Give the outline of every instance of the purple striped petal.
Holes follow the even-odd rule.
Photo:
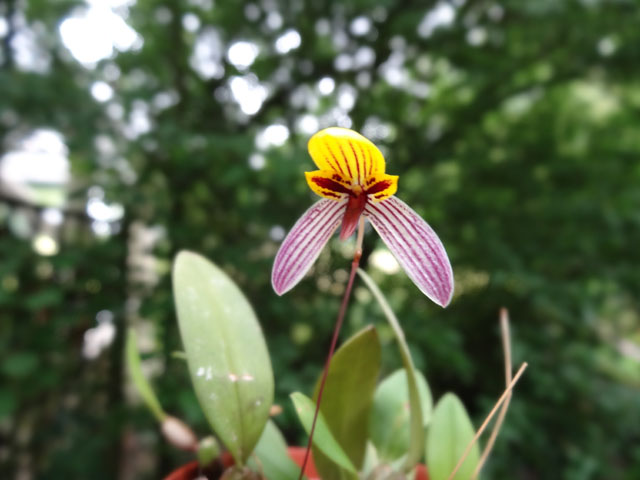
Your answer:
[[[406,204],[394,196],[378,203],[368,203],[365,209],[365,214],[388,247],[411,279],[424,294],[437,304],[444,307],[449,304],[453,293],[453,278],[452,269],[444,247],[436,234],[424,220]]]
[[[317,258],[323,248],[342,220],[346,204],[346,199],[338,201],[329,199],[322,199],[316,203],[303,214],[293,227],[281,245],[275,259],[272,274],[272,285],[278,296],[283,294],[295,286],[303,277]]]

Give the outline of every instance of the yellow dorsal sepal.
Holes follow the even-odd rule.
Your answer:
[[[309,141],[308,150],[313,160],[320,170],[336,172],[340,177],[354,185],[365,185],[369,177],[385,173],[385,160],[379,149],[369,140],[353,130],[337,127],[330,127],[315,134]]]

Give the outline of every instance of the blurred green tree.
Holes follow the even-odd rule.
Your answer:
[[[350,126],[364,133],[386,151],[389,173],[400,175],[399,195],[435,226],[450,254],[457,280],[457,297],[446,311],[433,306],[398,272],[376,252],[382,247],[372,234],[366,240],[365,264],[383,287],[409,335],[410,344],[436,395],[454,389],[480,419],[503,385],[496,312],[501,305],[511,309],[515,359],[531,365],[518,390],[486,475],[490,478],[630,479],[640,476],[639,273],[640,140],[636,126],[639,119],[640,9],[634,1],[593,0],[376,2],[282,1],[231,2],[158,0],[92,2],[31,0],[28,4],[7,0],[1,7],[0,137],[2,141],[0,235],[0,469],[49,478],[117,478],[144,471],[144,458],[131,452],[157,449],[146,475],[155,479],[179,460],[156,440],[133,432],[155,432],[149,417],[124,403],[121,338],[126,323],[151,329],[150,367],[162,372],[156,381],[166,408],[194,422],[202,422],[182,365],[168,356],[179,347],[167,268],[178,249],[191,248],[223,265],[250,297],[266,330],[277,380],[276,397],[283,405],[293,388],[309,391],[321,367],[346,276],[344,246],[336,241],[322,256],[311,277],[281,299],[271,291],[269,274],[278,242],[312,198],[301,172],[313,168],[305,148],[307,137],[328,125]],[[31,181],[27,196],[7,174],[10,158],[40,129],[52,129],[64,142],[72,174],[62,188]],[[353,331],[381,315],[364,290],[356,290],[346,329]],[[115,327],[111,345],[94,358],[85,352],[87,331],[106,323]],[[283,416],[291,442],[300,441],[300,430],[288,409]],[[58,254],[44,257],[39,235],[55,243]],[[62,214],[62,224],[51,226],[51,208]],[[389,371],[397,361],[387,348],[385,363]]]

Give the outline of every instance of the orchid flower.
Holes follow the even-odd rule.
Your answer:
[[[340,239],[345,240],[354,233],[362,215],[370,222],[414,283],[426,296],[439,305],[445,307],[450,302],[453,291],[453,274],[447,254],[439,238],[428,224],[406,204],[394,196],[397,190],[398,176],[385,174],[385,160],[381,152],[372,142],[353,130],[332,126],[313,135],[308,144],[308,151],[319,170],[305,173],[307,182],[311,190],[323,198],[310,207],[299,219],[283,241],[275,258],[272,274],[272,285],[277,294],[282,295],[296,285],[311,267],[334,232],[341,224]]]

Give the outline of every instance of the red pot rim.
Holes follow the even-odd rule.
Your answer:
[[[199,465],[197,461],[193,461],[178,468],[168,475],[164,480],[192,480],[197,476],[199,469]],[[303,462],[306,449],[305,447],[288,447],[288,452],[290,457],[297,465],[301,467]],[[311,455],[304,472],[309,480],[321,480],[317,472],[313,459],[313,455]],[[430,480],[425,465],[419,464],[416,469],[416,474],[414,480]],[[224,452],[221,458],[222,462],[225,466],[229,466],[233,465],[233,459],[228,452]]]
[[[195,478],[198,473],[199,467],[199,463],[196,461],[192,461],[178,468],[166,476],[164,480],[191,480]]]
[[[306,452],[306,447],[288,447],[288,452],[291,459],[301,468],[304,461],[304,457]],[[308,478],[310,480],[321,480],[317,472],[314,462],[312,453],[305,469],[304,473]]]

